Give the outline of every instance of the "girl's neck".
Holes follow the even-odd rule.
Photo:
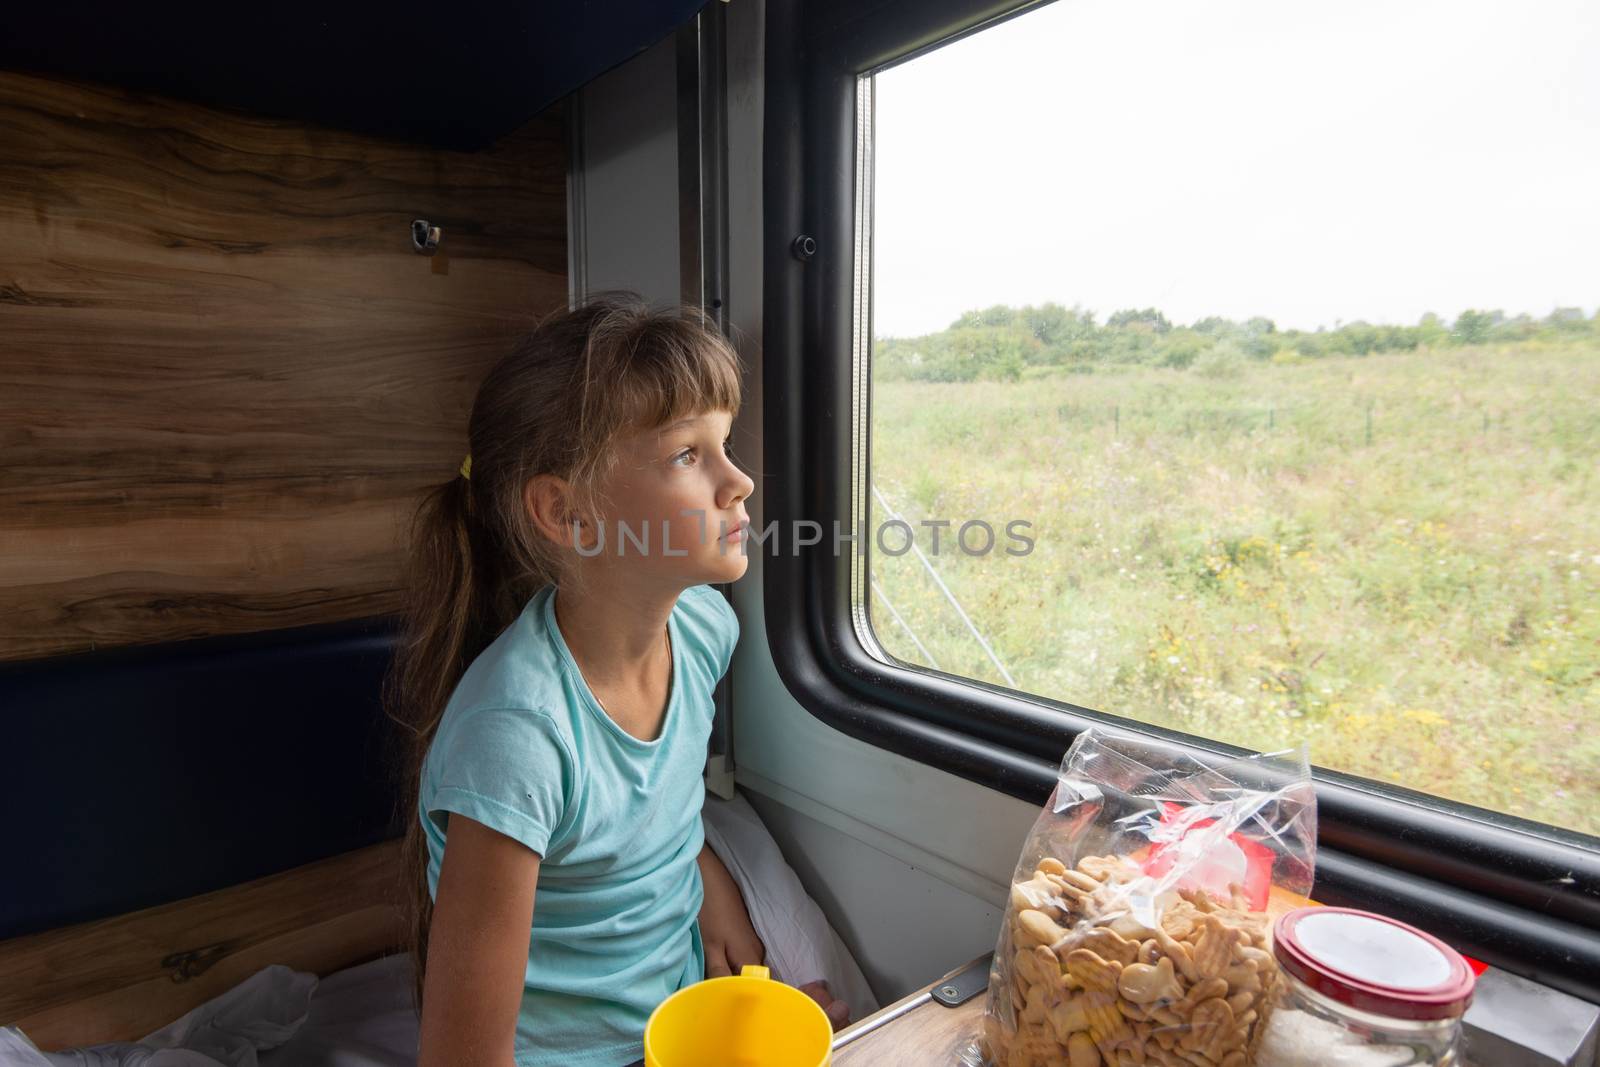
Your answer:
[[[667,623],[678,596],[678,591],[641,589],[636,585],[614,589],[598,575],[592,575],[596,580],[560,587],[555,596],[556,623],[586,679],[593,685],[627,683],[654,676],[670,659],[667,643]]]

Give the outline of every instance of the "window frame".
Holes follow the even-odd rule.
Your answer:
[[[764,513],[783,530],[804,519],[847,530],[867,511],[868,373],[857,353],[857,292],[870,283],[870,241],[859,191],[872,176],[857,155],[859,78],[1041,5],[1033,0],[768,0],[764,153]],[[1427,928],[1474,957],[1600,1003],[1600,852],[1587,836],[1320,769],[1315,772],[1320,826],[1315,895],[1325,902],[1371,907]],[[863,570],[825,538],[818,546],[767,552],[763,565],[764,615],[772,656],[785,686],[813,716],[848,735],[1032,803],[1043,803],[1054,786],[1059,759],[1077,733],[1092,725],[1203,751],[1236,754],[1244,750],[1057,701],[876,658],[860,638],[871,630],[852,597]],[[867,235],[868,248],[857,258],[857,233]],[[804,235],[816,242],[809,255],[797,242]]]

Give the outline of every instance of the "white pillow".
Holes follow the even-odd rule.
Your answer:
[[[752,923],[765,948],[772,976],[796,987],[819,979],[826,982],[834,997],[850,1005],[852,1022],[877,1011],[879,1005],[858,965],[785,860],[777,844],[747,800],[737,793],[731,802],[707,794],[702,815],[706,841],[733,877],[742,895]]]

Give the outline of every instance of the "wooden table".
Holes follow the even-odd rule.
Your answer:
[[[840,1031],[836,1038],[832,1067],[941,1067],[963,1063],[956,1056],[979,1032],[987,996],[982,992],[952,1009],[930,999],[907,1010],[908,1005],[966,967],[954,969],[922,989]]]

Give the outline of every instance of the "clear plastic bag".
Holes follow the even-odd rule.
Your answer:
[[[1315,799],[1304,752],[1234,759],[1200,756],[1155,741],[1131,740],[1090,729],[1079,736],[1062,761],[1056,787],[1025,843],[1013,883],[991,974],[983,1033],[964,1054],[968,1067],[1089,1067],[1154,1064],[1170,1067],[1248,1067],[1266,1023],[1278,974],[1270,948],[1268,913],[1302,904],[1312,886],[1316,835]]]

